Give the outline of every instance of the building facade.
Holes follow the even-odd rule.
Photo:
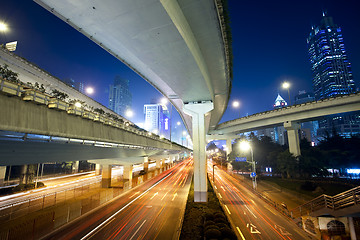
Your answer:
[[[167,114],[167,109],[161,104],[147,104],[145,105],[144,106],[144,118],[145,116],[144,125],[144,129],[159,135],[159,136],[163,136],[168,138],[170,133],[170,120]]]
[[[126,110],[130,109],[132,105],[132,95],[129,89],[129,80],[121,78],[119,75],[114,78],[114,82],[111,86],[110,84],[109,93],[109,108],[120,115],[124,117]]]
[[[334,24],[333,19],[325,14],[324,14],[319,26],[313,27],[307,40],[309,56],[313,75],[313,87],[315,100],[333,97],[340,95],[350,94],[356,92],[355,82],[354,82],[350,63],[347,57],[343,38],[341,28]],[[351,114],[339,114],[331,116],[319,121],[319,134],[323,136],[330,134],[334,131],[343,136],[348,137],[354,134],[360,133],[360,117],[359,113],[355,113]]]

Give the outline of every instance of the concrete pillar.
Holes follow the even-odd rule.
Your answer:
[[[206,149],[205,121],[205,114],[213,109],[213,102],[201,102],[203,103],[188,104],[184,105],[183,111],[192,117],[192,127],[193,147],[194,169],[194,202],[207,202],[207,172]]]
[[[27,176],[27,171],[28,165],[22,165],[21,168],[20,172],[20,176],[19,183],[21,184],[25,184]]]
[[[128,186],[131,187],[132,185],[133,168],[133,165],[124,165],[123,168],[124,166],[123,173],[123,181],[125,186],[125,182],[128,182]]]
[[[166,165],[165,162],[166,159],[164,158],[162,159],[161,160],[161,168],[165,168]]]
[[[6,168],[8,167],[4,166],[0,166],[0,184],[3,184],[5,182]]]
[[[348,217],[348,221],[350,233],[351,240],[357,240],[357,238],[355,229],[353,217]]]
[[[148,168],[149,162],[148,161],[148,157],[144,157],[144,161],[143,165],[144,167],[143,168],[145,172],[148,172]]]
[[[111,186],[111,175],[112,165],[102,165],[102,187],[105,188],[110,188]]]
[[[95,175],[100,175],[101,173],[101,165],[99,164],[95,164]]]
[[[300,128],[300,124],[296,122],[287,121],[284,123],[284,127],[287,131],[289,148],[289,152],[293,154],[296,157],[301,155],[300,147],[300,143],[298,131]]]
[[[232,151],[232,140],[233,139],[230,138],[226,139],[226,143],[227,153],[227,158]]]
[[[158,159],[156,161],[156,168],[159,169],[161,168],[161,161],[162,160]]]
[[[72,165],[72,172],[74,173],[78,173],[79,171],[79,161],[74,161]]]

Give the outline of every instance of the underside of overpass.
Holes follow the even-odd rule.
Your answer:
[[[205,150],[206,143],[205,135],[209,129],[214,129],[220,120],[227,106],[231,87],[231,63],[228,31],[225,30],[224,9],[221,0],[210,1],[206,0],[189,1],[185,0],[146,0],[128,1],[106,0],[100,2],[69,0],[60,1],[50,0],[34,0],[39,4],[89,38],[128,66],[156,88],[161,93],[167,97],[180,114],[188,130],[193,137],[195,201],[207,201],[206,165]]]

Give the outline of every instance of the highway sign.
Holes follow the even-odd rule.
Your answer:
[[[251,172],[250,176],[253,177],[257,176],[256,175],[256,173],[255,172]]]
[[[245,157],[237,157],[236,156],[235,161],[244,162],[248,161],[247,160],[247,158]]]

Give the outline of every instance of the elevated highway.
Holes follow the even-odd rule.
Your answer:
[[[292,106],[255,114],[219,124],[216,129],[209,132],[208,139],[226,139],[230,140],[236,138],[236,134],[282,125],[288,130],[289,151],[296,156],[300,155],[300,148],[299,143],[298,130],[300,127],[300,123],[310,121],[321,119],[322,117],[334,114],[350,112],[356,111],[360,111],[360,93],[345,95],[327,99]]]
[[[101,2],[68,0],[61,1],[49,0],[34,0],[39,4],[86,36],[136,72],[170,100],[180,114],[193,139],[194,163],[195,201],[207,201],[205,146],[206,146],[205,135],[209,129],[214,129],[221,118],[227,106],[231,87],[231,61],[228,31],[225,30],[224,9],[220,0],[209,1],[205,0],[188,1],[182,0],[150,0],[128,1],[106,0]]]

